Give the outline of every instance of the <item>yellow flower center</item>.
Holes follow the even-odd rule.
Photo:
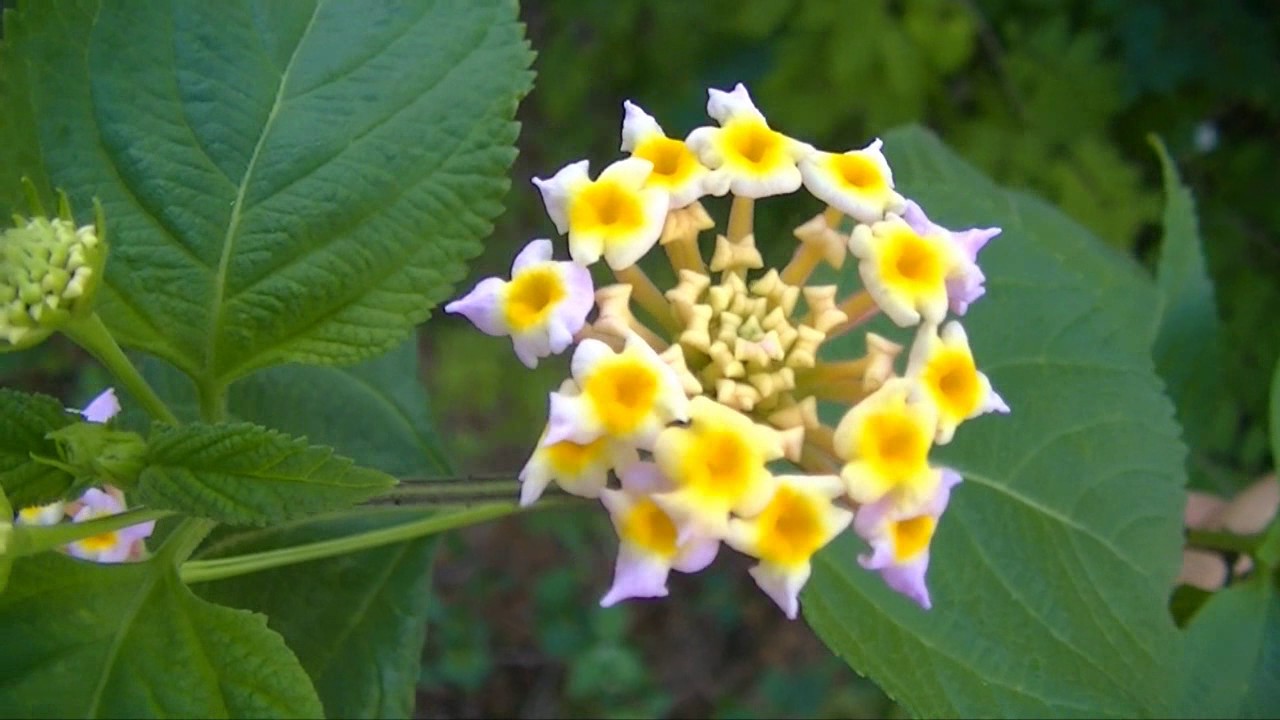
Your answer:
[[[896,484],[909,481],[927,470],[927,458],[932,433],[906,408],[882,410],[867,417],[863,425],[857,454],[868,463],[877,475],[890,479]]]
[[[936,244],[908,229],[900,229],[883,239],[884,246],[881,256],[880,276],[886,284],[894,289],[915,295],[928,294],[944,286],[947,267],[941,250]]]
[[[627,511],[620,528],[620,535],[626,541],[643,549],[663,557],[669,558],[674,556],[677,548],[676,541],[677,535],[675,526],[667,515],[651,500],[646,498],[640,501]]]
[[[547,461],[560,478],[579,476],[585,469],[599,459],[607,446],[607,439],[602,437],[588,444],[580,444],[569,441],[558,442],[545,448]]]
[[[625,436],[635,431],[653,411],[660,387],[660,380],[655,369],[638,359],[624,355],[602,361],[584,382],[583,394],[589,398],[607,434],[614,436]]]
[[[705,497],[730,505],[737,501],[747,490],[763,463],[763,459],[759,451],[751,447],[746,437],[730,430],[718,429],[703,429],[695,434],[689,451],[684,460],[677,480],[682,486],[692,488]]]
[[[785,139],[783,135],[771,129],[762,121],[750,118],[729,121],[722,129],[722,146],[726,156],[725,163],[738,169],[761,174],[767,174],[790,162],[790,158],[787,154]]]
[[[756,520],[760,531],[758,546],[759,557],[764,561],[785,566],[793,566],[807,562],[822,545],[825,537],[822,508],[811,498],[783,484]]]
[[[82,539],[78,541],[82,548],[86,551],[92,553],[99,553],[113,548],[117,543],[117,532],[113,531],[109,531]]]
[[[852,189],[864,192],[873,192],[882,191],[888,187],[880,168],[871,159],[859,154],[835,154],[829,160],[830,166],[839,180]]]
[[[677,187],[688,181],[700,166],[693,152],[680,140],[655,135],[637,144],[633,156],[649,161],[654,166],[648,181],[669,189]]]
[[[971,416],[981,403],[981,389],[973,357],[962,349],[944,348],[930,359],[923,373],[923,381],[941,412],[950,419],[961,420]]]
[[[626,234],[640,229],[644,223],[643,205],[638,193],[615,182],[607,179],[588,184],[573,197],[569,210],[569,221],[572,232]]]
[[[927,548],[931,540],[936,524],[935,518],[927,515],[912,518],[892,523],[890,530],[894,557],[895,561],[900,563],[911,559]]]
[[[567,294],[560,275],[551,263],[546,263],[535,266],[515,275],[508,286],[504,310],[507,322],[514,331],[521,332],[543,324],[552,310]]]

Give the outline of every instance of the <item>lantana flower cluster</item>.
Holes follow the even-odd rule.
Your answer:
[[[950,442],[959,424],[982,413],[1010,410],[976,366],[965,331],[957,320],[985,291],[977,256],[998,228],[951,231],[932,222],[920,206],[898,193],[879,139],[860,149],[830,153],[774,130],[740,83],[731,91],[709,90],[708,113],[716,124],[695,129],[683,139],[668,136],[656,120],[632,102],[624,103],[621,150],[628,155],[593,175],[586,159],[534,180],[557,231],[566,236],[569,260],[557,260],[553,241],[536,238],[516,256],[510,279],[488,278],[447,307],[490,335],[508,335],[524,365],[573,348],[570,376],[551,394],[547,424],[521,474],[521,504],[534,503],[551,483],[574,495],[601,500],[621,540],[614,580],[601,603],[606,606],[630,598],[666,596],[669,572],[696,572],[712,562],[722,543],[759,561],[750,571],[759,586],[793,619],[815,554],[851,525],[871,549],[856,559],[918,605],[931,607],[925,578],[932,538],[960,474],[929,462],[931,446]],[[754,207],[761,199],[794,193],[803,188],[826,207],[794,230],[795,252],[786,267],[766,269],[754,235]],[[855,330],[879,313],[916,335],[902,364],[903,345],[866,331],[863,357],[837,361],[819,359],[822,344]],[[838,268],[856,261],[863,287],[842,298],[834,285],[809,282],[819,264]],[[663,291],[637,264],[657,245],[670,263],[677,282]],[[718,231],[701,199],[731,195],[726,226]],[[835,428],[819,422],[819,402],[848,407]],[[603,260],[617,282],[596,288],[588,268]]]
[[[16,523],[34,526],[46,526],[58,524],[66,520],[77,523],[122,513],[127,509],[123,492],[109,483],[99,487],[89,488],[77,500],[70,502],[59,501],[43,505],[22,508],[16,514]],[[107,531],[67,544],[62,550],[77,558],[104,563],[144,560],[147,555],[145,540],[154,531],[155,521],[148,521],[120,529]],[[79,414],[89,423],[106,423],[120,411],[120,405],[113,389],[109,388],[91,401]]]

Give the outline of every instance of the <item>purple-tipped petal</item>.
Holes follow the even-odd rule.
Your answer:
[[[444,307],[447,313],[463,315],[485,334],[496,336],[508,334],[508,328],[502,312],[500,299],[501,292],[506,283],[499,278],[486,278],[476,285],[471,292],[459,299],[449,303]]]
[[[633,550],[624,544],[620,547],[615,569],[614,582],[599,604],[607,608],[625,599],[664,597],[668,595],[666,584],[670,569],[666,563]]]
[[[711,564],[717,555],[720,547],[720,541],[713,538],[690,538],[680,549],[672,564],[673,569],[687,574],[699,572]]]
[[[81,412],[85,420],[92,423],[105,423],[120,411],[121,406],[113,388],[108,388],[93,399]]]
[[[970,262],[976,262],[977,256],[981,249],[993,238],[1002,232],[1002,228],[974,228],[968,230],[951,233],[953,240],[962,251]]]
[[[553,245],[549,239],[536,239],[529,242],[517,255],[513,262],[512,269],[512,276],[533,265],[551,260],[553,253]]]
[[[880,570],[882,577],[887,585],[892,589],[918,604],[922,608],[926,610],[931,609],[931,600],[926,581],[926,575],[929,559],[929,555],[926,550],[916,561],[901,565],[892,565],[885,567]]]
[[[639,461],[629,465],[618,472],[619,478],[623,489],[630,493],[643,494],[649,494],[673,490],[672,483],[661,471],[656,463],[648,461]]]

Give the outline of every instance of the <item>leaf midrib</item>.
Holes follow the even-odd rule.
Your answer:
[[[297,42],[281,74],[274,100],[238,187],[223,242],[218,268],[212,284],[211,316],[205,354],[204,383],[216,382],[216,355],[223,314],[223,301],[230,261],[240,225],[245,197],[260,155],[275,120],[283,104],[285,88],[301,49],[313,27],[324,0],[317,0],[312,13]]]

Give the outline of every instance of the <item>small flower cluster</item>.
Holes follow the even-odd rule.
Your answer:
[[[0,232],[0,351],[22,349],[39,343],[79,313],[87,311],[94,289],[101,279],[106,259],[106,248],[100,210],[96,224],[76,227],[67,200],[63,194],[58,217],[17,218],[15,227]]]
[[[521,476],[521,504],[533,503],[552,482],[570,494],[602,500],[621,539],[614,581],[601,603],[666,595],[669,571],[696,572],[712,562],[722,542],[759,560],[750,572],[761,588],[793,619],[813,555],[851,524],[872,550],[858,562],[881,573],[888,584],[926,608],[931,605],[925,579],[933,533],[960,475],[928,463],[930,446],[949,442],[959,424],[982,413],[1009,410],[976,366],[964,329],[946,314],[963,315],[985,290],[976,255],[999,229],[948,230],[931,222],[918,205],[897,193],[880,141],[843,153],[824,152],[772,129],[741,84],[730,92],[709,90],[708,112],[717,125],[694,129],[684,140],[667,136],[655,118],[626,101],[621,148],[627,155],[591,178],[586,159],[534,182],[559,233],[566,234],[570,261],[555,260],[551,240],[535,239],[515,258],[510,279],[488,278],[447,307],[490,335],[510,335],[517,355],[527,366],[574,346],[570,376],[551,397],[547,424]],[[793,231],[799,244],[785,268],[766,270],[754,236],[754,206],[759,199],[797,192],[802,186],[827,208]],[[818,358],[822,343],[851,331],[881,312],[900,327],[918,328],[902,375],[894,367],[903,346],[869,332],[863,358],[829,362]],[[850,253],[856,260],[864,288],[840,300],[835,286],[808,284],[821,262],[840,269]],[[664,293],[635,263],[660,244],[679,281]],[[703,197],[732,195],[725,232],[716,234],[707,260],[698,236],[716,226],[700,201]],[[835,428],[818,420],[818,401],[850,406]],[[595,289],[588,267],[603,258],[618,282]],[[774,471],[784,461],[799,469],[791,475]]]
[[[46,526],[58,524],[68,517],[76,523],[121,513],[127,509],[123,493],[112,485],[104,485],[102,489],[90,488],[79,499],[69,503],[60,501],[45,505],[23,508],[17,512],[16,523],[32,526]],[[153,533],[155,522],[149,521],[121,529],[105,532],[70,543],[65,546],[65,551],[74,557],[104,563],[115,563],[142,559],[146,556],[145,539]],[[121,410],[113,389],[108,389],[97,397],[80,413],[86,421],[93,423],[105,423]]]

